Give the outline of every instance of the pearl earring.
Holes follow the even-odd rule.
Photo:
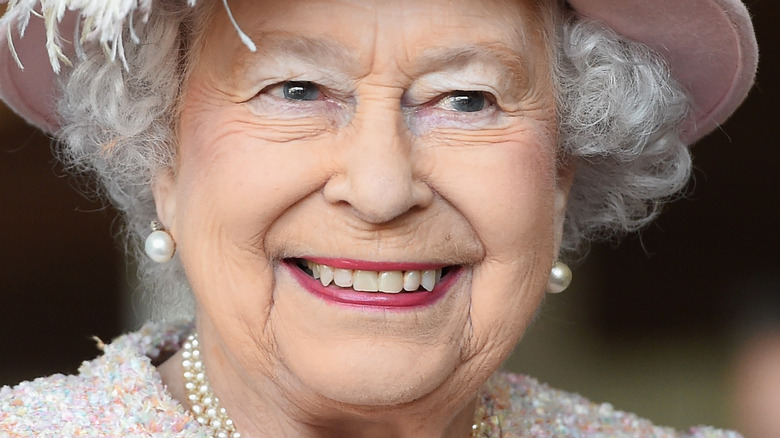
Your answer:
[[[564,291],[570,284],[572,280],[572,273],[569,267],[564,262],[556,261],[552,267],[547,285],[547,292],[552,293],[559,293]]]
[[[156,221],[152,221],[151,224],[152,231],[146,239],[144,248],[147,255],[154,261],[158,263],[165,263],[172,259],[175,251],[175,243],[171,235],[165,230],[163,225]]]

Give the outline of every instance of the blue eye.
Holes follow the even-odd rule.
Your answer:
[[[285,99],[299,101],[314,101],[319,99],[320,95],[320,90],[317,85],[311,82],[303,81],[290,81],[283,84],[283,95]]]
[[[455,111],[462,112],[477,112],[483,110],[488,103],[484,92],[478,91],[467,91],[457,90],[459,91],[454,91],[442,98],[438,106]]]

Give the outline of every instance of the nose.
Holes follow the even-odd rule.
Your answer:
[[[366,222],[374,224],[387,223],[411,210],[428,206],[434,198],[433,192],[426,182],[422,180],[419,163],[413,162],[411,137],[399,108],[397,112],[386,110],[372,116],[353,119],[349,140],[341,144],[340,152],[337,156],[339,172],[331,177],[323,190],[326,200],[333,204],[348,205],[356,216]]]

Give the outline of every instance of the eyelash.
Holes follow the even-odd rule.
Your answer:
[[[284,100],[290,102],[309,102],[321,100],[325,97],[325,94],[322,86],[310,81],[284,81],[278,83],[272,84],[261,91],[260,94],[267,94]],[[304,98],[299,100],[297,99],[292,99],[286,96],[287,93],[292,92],[293,89],[301,89],[309,86],[313,86],[317,95],[315,99],[306,99],[307,90],[304,90]],[[301,91],[295,91],[299,93]]]
[[[471,114],[475,115],[492,109],[496,104],[496,99],[494,95],[488,92],[475,90],[455,90],[440,95],[432,101],[429,106],[447,111],[452,111],[461,114]],[[472,111],[467,110],[463,111],[459,111],[456,109],[447,109],[446,106],[457,106],[459,102],[463,102],[465,99],[471,100],[479,97],[481,105],[477,105],[477,108]]]

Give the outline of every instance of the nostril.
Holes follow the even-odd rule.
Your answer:
[[[411,176],[395,178],[385,177],[361,178],[352,175],[348,178],[336,177],[324,186],[323,193],[326,200],[333,205],[349,206],[356,217],[365,222],[375,224],[387,223],[392,221],[412,210],[417,210],[429,206],[434,198],[430,189],[422,182],[412,180]]]

